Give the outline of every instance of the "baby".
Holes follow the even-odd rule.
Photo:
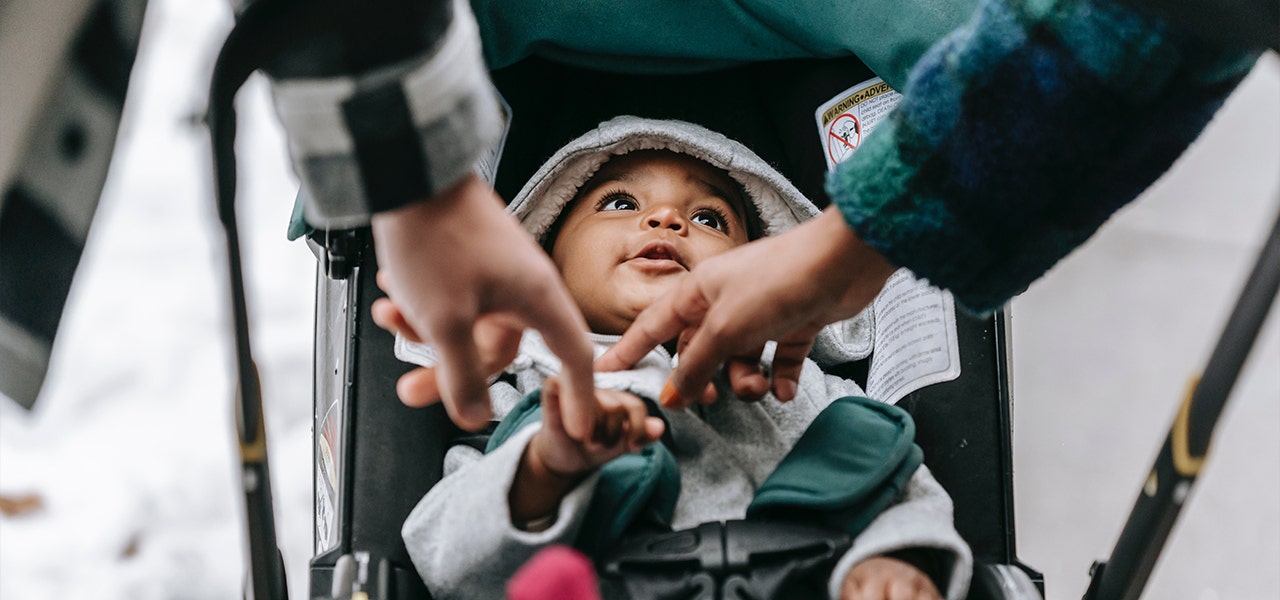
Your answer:
[[[679,530],[705,522],[747,518],[795,520],[837,527],[857,537],[834,567],[826,586],[831,598],[942,598],[962,598],[967,590],[972,557],[951,523],[951,501],[921,463],[905,412],[864,399],[856,383],[823,373],[816,363],[806,360],[795,399],[783,404],[770,395],[751,403],[725,394],[714,402],[676,411],[653,403],[674,363],[670,347],[655,349],[629,372],[597,374],[597,423],[591,441],[579,443],[566,435],[560,419],[558,362],[535,333],[526,333],[519,356],[491,388],[496,418],[502,419],[484,453],[463,445],[449,450],[444,476],[407,518],[402,532],[411,557],[435,598],[497,598],[514,571],[540,548],[559,542],[599,553],[612,547],[624,532],[642,527]],[[817,213],[817,209],[777,172],[739,143],[689,123],[618,117],[569,144],[549,160],[511,204],[511,210],[545,246],[590,327],[599,354],[646,308],[698,263],[762,235],[777,233]],[[858,487],[841,479],[853,455],[892,475],[872,486],[886,500],[870,504],[862,497],[819,507],[794,499],[796,488],[825,499]],[[398,356],[428,365],[414,334],[399,320]]]

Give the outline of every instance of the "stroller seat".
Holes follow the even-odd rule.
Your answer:
[[[316,231],[308,238],[319,259],[316,305],[315,392],[316,555],[311,566],[311,597],[327,597],[340,557],[360,552],[371,567],[364,589],[374,598],[430,598],[409,559],[399,532],[406,516],[443,473],[444,453],[468,435],[454,427],[440,406],[410,410],[395,398],[395,381],[412,366],[394,359],[392,336],[372,323],[368,307],[381,294],[373,280],[377,267],[368,230]],[[784,173],[820,207],[829,203],[822,186],[826,164],[814,139],[813,108],[842,90],[875,76],[856,58],[759,63],[696,75],[624,75],[596,72],[533,58],[492,73],[495,82],[514,115],[496,173],[495,186],[502,198],[512,198],[532,172],[561,145],[617,114],[687,120],[734,136]],[[1037,597],[1042,591],[1041,576],[1017,562],[1014,531],[1007,314],[999,312],[983,319],[957,312],[955,333],[960,350],[960,376],[910,392],[896,403],[913,416],[926,464],[954,500],[956,529],[970,545],[977,563],[970,598]],[[836,373],[866,385],[869,360],[841,365]]]

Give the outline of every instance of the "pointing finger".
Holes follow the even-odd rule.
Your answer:
[[[588,328],[585,321],[566,289],[554,278],[555,283],[544,287],[541,294],[531,294],[517,309],[527,324],[540,332],[549,349],[562,361],[561,376],[564,389],[561,405],[565,429],[570,438],[584,442],[590,434],[596,411],[594,379],[592,368],[592,346],[585,333]]]
[[[454,423],[465,430],[476,431],[486,426],[492,415],[479,355],[475,342],[471,319],[455,318],[436,322],[432,337],[440,357],[440,364],[437,370],[437,376],[446,409]]]
[[[653,348],[680,335],[682,331],[697,326],[706,314],[710,304],[700,290],[693,277],[687,277],[675,289],[661,297],[642,312],[623,335],[621,339],[596,361],[596,368],[601,371],[614,371],[630,368],[642,359]]]

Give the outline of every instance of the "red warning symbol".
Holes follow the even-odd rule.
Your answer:
[[[827,144],[829,156],[833,164],[837,164],[850,157],[860,144],[862,132],[860,121],[851,113],[847,112],[839,115],[831,123],[827,131]]]

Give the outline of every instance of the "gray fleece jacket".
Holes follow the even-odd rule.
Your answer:
[[[820,365],[864,357],[870,351],[871,318],[861,315],[824,331],[802,371],[796,398],[783,404],[770,395],[755,404],[725,395],[712,405],[663,412],[670,426],[682,485],[671,526],[681,529],[712,521],[743,518],[757,488],[773,471],[817,415],[838,397],[866,395],[854,382],[823,373]],[[409,514],[402,531],[408,552],[434,598],[500,598],[509,577],[537,551],[550,543],[572,544],[577,537],[599,476],[588,477],[562,500],[551,528],[533,534],[513,526],[507,497],[525,448],[540,425],[525,427],[488,455],[463,445],[451,449],[446,457],[445,476]],[[611,156],[641,149],[665,149],[692,155],[726,171],[742,185],[760,213],[766,234],[775,234],[818,212],[789,182],[746,148],[716,133],[685,123],[621,117],[605,123],[557,152],[513,201],[511,209],[535,236],[542,236],[579,187]],[[836,598],[847,571],[866,558],[908,548],[933,548],[950,557],[944,595],[952,600],[965,597],[973,564],[970,551],[953,527],[951,499],[922,465],[910,480],[901,497],[862,532],[836,566],[829,581],[829,593]],[[496,418],[502,419],[523,396],[540,388],[546,377],[558,372],[561,364],[535,332],[526,332],[517,358],[507,370],[515,379],[495,382],[490,389]],[[630,371],[596,374],[597,387],[623,390],[654,400],[677,360],[658,346]],[[396,352],[401,359],[427,365],[435,363],[430,349],[398,338]],[[598,356],[618,337],[592,334]]]

